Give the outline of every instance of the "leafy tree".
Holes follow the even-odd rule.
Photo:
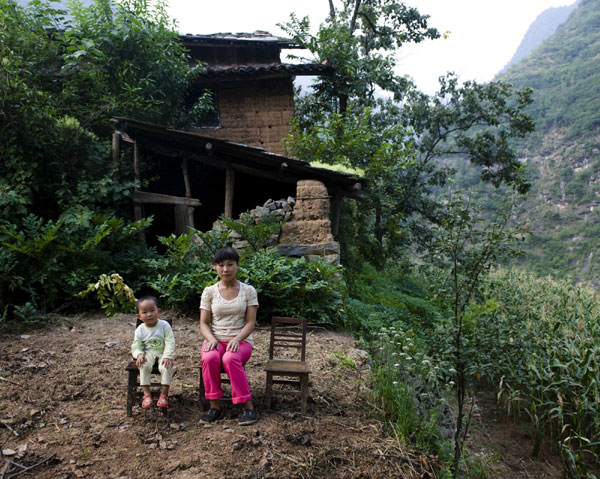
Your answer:
[[[187,56],[166,15],[164,1],[157,1],[153,10],[143,0],[131,0],[117,4],[107,0],[96,0],[91,7],[85,8],[77,1],[70,2],[72,20],[65,20],[65,12],[51,8],[49,2],[32,2],[29,8],[21,8],[12,0],[0,0],[0,69],[0,130],[2,134],[0,157],[5,168],[0,183],[0,206],[3,216],[18,217],[28,212],[55,218],[74,204],[89,204],[99,207],[111,196],[110,205],[127,194],[119,183],[112,182],[109,159],[110,119],[115,116],[129,116],[142,120],[173,124],[185,122],[203,103],[187,107],[186,93],[197,69],[189,67]]]
[[[395,93],[398,100],[402,97],[408,83],[407,80],[394,74],[395,60],[392,53],[404,44],[410,42],[418,43],[428,38],[439,38],[439,32],[433,28],[428,28],[427,23],[428,16],[423,16],[414,8],[408,7],[401,2],[380,0],[342,0],[341,7],[336,8],[333,0],[329,0],[330,14],[315,36],[310,34],[310,23],[307,16],[301,20],[292,14],[290,22],[280,26],[299,44],[310,51],[317,61],[330,63],[334,68],[334,72],[331,76],[319,78],[314,86],[315,94],[311,99],[315,100],[320,110],[337,112],[345,115],[353,100],[361,107],[373,105],[377,88]]]
[[[97,275],[99,263],[124,273],[134,270],[144,252],[136,246],[135,233],[149,223],[131,223],[119,217],[126,217],[132,188],[129,160],[117,165],[123,174],[113,171],[110,150],[110,119],[115,116],[127,116],[142,120],[183,126],[204,108],[204,99],[192,103],[187,97],[188,88],[197,71],[189,66],[188,58],[166,13],[164,1],[129,0],[118,3],[108,0],[97,0],[88,8],[76,0],[69,2],[69,12],[53,8],[48,1],[31,1],[28,7],[20,7],[14,0],[0,0],[0,159],[3,169],[0,179],[0,258],[4,259],[0,281],[0,316],[13,304],[28,302],[43,310],[61,303]]]
[[[371,182],[364,201],[352,211],[351,229],[356,235],[351,242],[360,254],[381,266],[385,257],[406,247],[410,231],[429,235],[420,218],[434,222],[438,221],[439,205],[431,195],[433,188],[444,184],[451,171],[440,159],[449,155],[459,155],[482,168],[482,177],[496,185],[507,183],[522,191],[527,191],[528,185],[509,143],[510,138],[521,136],[533,129],[533,123],[522,110],[531,100],[529,90],[516,91],[509,85],[494,82],[484,86],[470,81],[461,86],[453,75],[441,79],[440,91],[431,98],[417,91],[408,79],[395,74],[393,51],[407,42],[418,42],[439,37],[439,32],[427,25],[427,17],[397,1],[387,2],[376,0],[343,0],[338,10],[331,0],[330,16],[315,35],[310,35],[308,18],[300,20],[292,14],[290,22],[282,26],[297,42],[311,51],[317,60],[330,63],[335,71],[332,75],[320,78],[311,92],[298,98],[294,132],[288,142],[290,152],[304,159],[326,163],[344,164],[360,169]],[[367,225],[367,231],[358,231],[356,225]],[[378,91],[385,91],[392,98],[384,98]]]
[[[450,318],[438,324],[437,340],[432,349],[436,351],[441,360],[452,364],[456,379],[457,418],[454,439],[455,448],[452,469],[453,477],[457,476],[464,442],[469,426],[470,413],[465,422],[465,398],[469,388],[470,379],[474,376],[481,357],[486,352],[478,349],[474,337],[479,319],[485,312],[488,305],[477,304],[483,277],[487,270],[502,260],[519,254],[517,244],[524,231],[521,227],[513,228],[508,227],[517,203],[509,198],[503,208],[493,220],[485,220],[479,208],[460,192],[451,192],[446,196],[439,226],[434,228],[434,237],[430,249],[433,254],[431,258],[432,263],[440,268],[441,276],[437,294],[452,308]],[[473,398],[472,388],[469,392]]]

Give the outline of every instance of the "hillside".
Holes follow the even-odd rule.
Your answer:
[[[497,79],[510,82],[519,87],[529,87],[533,89],[535,101],[531,112],[538,124],[538,133],[545,134],[551,129],[564,129],[568,138],[573,139],[590,138],[600,125],[600,112],[597,107],[600,96],[600,77],[597,72],[600,62],[600,0],[582,0],[569,19],[558,28],[554,34],[528,56],[497,77]]]
[[[533,233],[524,247],[527,254],[519,261],[525,269],[544,275],[549,274],[561,277],[571,276],[577,281],[588,281],[600,286],[600,268],[596,265],[600,250],[599,240],[600,223],[600,74],[600,0],[581,0],[573,13],[553,34],[528,56],[511,67],[495,79],[509,82],[520,88],[528,87],[534,89],[534,102],[529,111],[537,123],[537,131],[518,147],[523,161],[527,163],[532,186],[520,219],[529,223]],[[489,193],[489,187],[477,184],[476,189],[491,210],[498,204]],[[476,183],[474,172],[465,167],[457,176],[463,184]]]

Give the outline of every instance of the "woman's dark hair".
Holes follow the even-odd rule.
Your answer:
[[[139,312],[139,305],[143,302],[149,300],[153,301],[156,307],[159,308],[159,303],[157,298],[153,296],[149,295],[147,295],[142,297],[137,300],[135,306],[137,311]]]
[[[227,260],[232,260],[239,264],[239,255],[234,249],[230,247],[226,247],[215,251],[213,264],[217,264]]]

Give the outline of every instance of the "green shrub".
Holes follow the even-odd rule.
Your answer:
[[[318,259],[293,258],[281,255],[276,248],[258,249],[273,232],[273,223],[253,225],[245,214],[240,220],[227,219],[226,226],[240,235],[242,240],[252,239],[254,245],[240,251],[240,267],[238,279],[255,287],[259,296],[259,320],[268,320],[273,313],[308,318],[310,322],[328,323],[334,325],[341,324],[344,316],[344,301],[346,290],[342,266],[330,264]],[[204,233],[194,230],[184,235],[158,238],[167,249],[163,255],[146,259],[145,263],[149,270],[148,277],[154,278],[146,283],[159,294],[162,300],[171,306],[188,311],[197,311],[201,295],[204,288],[219,280],[212,266],[214,252],[230,243],[228,231],[211,231]]]
[[[344,299],[347,292],[341,266],[328,263],[319,259],[294,258],[280,255],[276,248],[268,248],[256,252],[245,258],[239,273],[240,279],[247,282],[256,288],[261,303],[259,314],[261,318],[267,319],[274,313],[284,315],[307,318],[310,322],[328,323],[332,325],[340,325],[344,317]]]
[[[404,443],[412,443],[425,448],[437,454],[442,446],[439,427],[445,404],[443,395],[455,383],[447,378],[452,377],[452,370],[448,363],[436,363],[433,357],[427,354],[425,344],[415,333],[398,322],[396,325],[380,329],[374,356],[373,378],[374,382],[373,392],[386,420],[390,423],[397,438]]]
[[[107,316],[115,316],[122,312],[132,313],[135,312],[136,299],[132,289],[124,282],[122,277],[115,273],[111,275],[102,274],[96,283],[89,284],[87,289],[77,296],[84,297],[93,292],[95,292],[98,299]]]
[[[198,311],[200,297],[204,288],[216,282],[218,278],[212,267],[213,252],[228,245],[229,240],[227,232],[210,231],[205,233],[193,230],[180,236],[172,235],[158,238],[160,243],[167,248],[162,255],[145,259],[144,263],[148,270],[146,285],[152,288],[160,297],[162,302],[187,312]]]
[[[0,312],[13,309],[17,319],[23,316],[16,308],[28,303],[42,314],[66,302],[74,300],[79,292],[83,290],[92,278],[97,277],[101,271],[118,271],[127,278],[137,278],[142,264],[141,257],[153,254],[153,250],[144,250],[139,244],[137,235],[152,222],[148,219],[130,223],[122,219],[93,213],[88,210],[81,210],[79,215],[64,215],[55,221],[47,221],[33,215],[26,216],[18,223],[0,223],[0,258],[4,259],[0,268]]]

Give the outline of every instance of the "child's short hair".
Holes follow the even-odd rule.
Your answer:
[[[157,308],[159,308],[159,304],[158,300],[155,296],[149,295],[147,295],[142,297],[137,300],[135,305],[137,313],[138,311],[139,313],[139,305],[143,302],[149,300],[153,301]]]
[[[216,251],[214,255],[214,259],[213,264],[217,264],[227,260],[232,260],[239,264],[239,257],[238,253],[234,249],[230,247],[225,247],[227,248],[222,248]]]

